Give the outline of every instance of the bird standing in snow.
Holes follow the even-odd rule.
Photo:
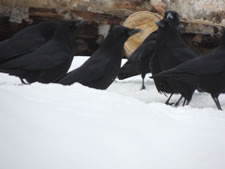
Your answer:
[[[142,80],[142,85],[141,90],[144,89],[145,89],[144,79],[145,79],[146,74],[151,72],[149,63],[152,56],[155,48],[157,35],[157,31],[151,33],[143,42],[131,55],[128,59],[128,61],[124,64],[119,73],[118,78],[121,80],[137,75],[141,74]]]
[[[32,52],[44,44],[52,38],[55,33],[56,30],[60,24],[60,22],[52,21],[47,21],[42,23],[25,28],[20,31],[10,38],[6,40],[4,40],[0,42],[0,54],[1,52],[0,59],[0,63],[4,61],[6,61],[10,59],[15,59],[15,58],[29,53]]]
[[[222,110],[220,103],[218,98],[221,93],[225,93],[225,32],[221,38],[221,42],[219,46],[215,49],[205,56],[203,56],[193,59],[182,64],[172,69],[162,72],[154,76],[155,79],[169,79],[171,80],[180,82],[186,85],[189,85],[194,86],[201,91],[210,93],[210,94],[219,110]]]
[[[54,81],[63,75],[67,72],[70,66],[73,59],[75,47],[74,43],[75,37],[74,39],[74,34],[78,29],[82,25],[87,22],[79,21],[66,21],[59,25],[51,39],[32,52],[27,54],[18,56],[19,57],[14,57],[1,63],[0,64],[0,72],[6,73],[17,76],[21,79],[25,79],[29,83],[38,82],[45,83],[49,83]]]
[[[156,48],[153,56],[150,62],[150,65],[153,77],[156,74],[162,71],[164,71],[174,67],[180,64],[198,56],[191,50],[191,49],[187,47],[184,41],[181,37],[179,29],[179,23],[180,25],[178,13],[173,11],[167,11],[163,19],[157,23],[158,27],[158,33],[156,43]],[[183,105],[188,104],[195,89],[191,86],[185,86],[186,88],[185,92],[184,92],[178,88],[184,84],[176,83],[168,79],[162,79],[164,78],[156,79],[154,77],[155,86],[159,92],[168,93],[170,94],[170,97],[167,99],[166,104],[172,104],[169,102],[173,94],[178,93],[182,95],[175,105],[177,106],[182,98],[185,98]]]
[[[97,51],[82,65],[78,68],[72,71],[67,74],[62,78],[56,82],[65,85],[70,85],[76,82],[77,82],[89,87],[99,89],[104,89],[108,88],[118,75],[120,70],[121,60],[123,56],[124,48],[124,44],[130,36],[131,36],[141,31],[137,29],[132,29],[121,26],[120,26],[113,29],[104,41],[103,43]]]

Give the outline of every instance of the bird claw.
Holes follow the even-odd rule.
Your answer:
[[[139,89],[141,90],[145,90],[146,88],[147,87],[143,86]]]
[[[175,104],[173,103],[167,103],[166,105],[167,105],[171,106]]]
[[[165,101],[165,104],[171,106],[175,104],[173,103],[171,103],[167,101],[166,103]]]

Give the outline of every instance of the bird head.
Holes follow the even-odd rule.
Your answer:
[[[88,23],[88,21],[86,20],[74,20],[76,21],[71,20],[73,21],[65,21],[65,23],[68,27],[69,28],[72,30],[74,30]]]
[[[177,12],[173,11],[167,11],[165,14],[164,18],[158,22],[155,24],[157,24],[159,28],[163,28],[167,26],[168,25],[170,25],[179,26],[180,22],[179,20],[179,16]]]
[[[77,35],[80,29],[79,28],[83,25],[87,23],[87,21],[85,20],[79,21],[81,20],[71,20],[69,21],[61,21],[61,23],[59,27],[57,29],[53,37],[53,39],[63,41],[66,43],[66,42],[71,44],[75,42]]]
[[[139,33],[143,30],[139,29],[129,28],[124,26],[118,25],[119,26],[115,26],[112,31],[111,33],[113,33],[111,34],[115,33],[119,35],[119,37],[123,37],[128,39],[129,37],[134,35],[135,34]]]

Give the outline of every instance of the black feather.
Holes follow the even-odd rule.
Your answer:
[[[70,85],[76,82],[78,82],[86,86],[99,89],[106,89],[114,80],[118,75],[120,70],[121,60],[123,56],[124,45],[125,41],[129,38],[130,34],[131,36],[130,31],[133,34],[138,32],[137,30],[131,29],[122,26],[115,28],[107,37],[101,46],[83,65],[76,69],[70,72],[56,82],[65,85]]]

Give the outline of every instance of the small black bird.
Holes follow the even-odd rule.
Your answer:
[[[120,70],[121,60],[123,56],[124,48],[124,44],[129,37],[141,31],[137,29],[132,29],[121,26],[120,26],[113,29],[104,41],[103,43],[100,47],[83,65],[67,74],[62,78],[56,82],[65,85],[70,85],[76,82],[78,82],[84,85],[92,88],[101,89],[105,89],[109,87],[114,80],[118,75]]]
[[[174,67],[184,62],[193,58],[197,57],[195,53],[191,49],[187,47],[184,41],[181,37],[179,29],[179,17],[177,12],[173,11],[167,11],[163,19],[157,23],[158,27],[158,34],[156,42],[156,47],[154,53],[150,62],[150,65],[153,77],[156,74],[162,71],[164,71]],[[191,86],[185,86],[186,88],[185,93],[182,89],[181,91],[179,87],[183,85],[167,79],[160,78],[162,79],[154,79],[155,84],[158,91],[165,93],[170,93],[170,96],[166,102],[166,104],[170,104],[169,102],[171,98],[174,93],[180,93],[181,97],[176,104],[177,107],[183,96],[185,99],[184,104],[188,104],[195,89]]]
[[[142,85],[141,90],[144,89],[145,89],[144,79],[147,73],[150,73],[150,68],[149,64],[150,60],[155,48],[157,35],[157,31],[156,31],[152,33],[143,41],[143,42],[131,55],[128,60],[123,66],[120,71],[118,78],[121,80],[137,75],[141,74],[142,78]]]
[[[60,23],[55,21],[47,21],[42,23],[25,28],[20,31],[10,38],[6,40],[0,42],[0,54],[1,52],[0,59],[0,63],[19,56],[22,55],[32,52],[51,39],[53,36]]]
[[[225,38],[225,32],[221,38],[221,42],[219,46],[215,49],[205,56],[203,56],[193,59],[175,67],[175,68],[164,71],[154,76],[155,79],[170,79],[176,81],[178,81],[186,85],[189,85],[194,86],[201,91],[207,92],[210,93],[216,105],[219,110],[222,110],[220,103],[218,98],[221,93],[225,93]]]
[[[67,72],[70,66],[72,61],[75,48],[74,42],[75,38],[74,37],[74,33],[80,26],[86,22],[80,21],[82,22],[72,21],[68,21],[62,23],[57,29],[51,40],[46,43],[34,51],[25,55],[22,55],[13,59],[8,60],[0,63],[0,72],[6,73],[17,76],[21,79],[25,79],[29,83],[38,82],[45,83],[49,83],[54,81],[63,75]]]

